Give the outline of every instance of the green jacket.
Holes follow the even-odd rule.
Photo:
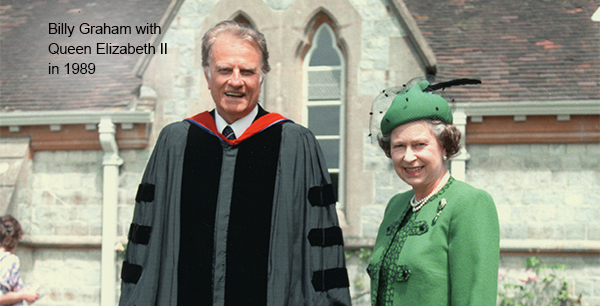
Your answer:
[[[372,257],[367,270],[371,278],[371,290],[372,304],[380,306],[387,305],[496,305],[499,258],[499,223],[496,209],[490,194],[450,177],[449,182],[418,211],[413,213],[409,202],[415,192],[411,191],[395,195],[388,203],[382,223],[379,230]],[[440,210],[441,201],[448,203]],[[406,217],[405,224],[401,225],[402,220]]]

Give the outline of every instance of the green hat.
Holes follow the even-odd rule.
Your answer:
[[[431,84],[427,81],[423,80],[408,89],[401,92],[395,97],[381,122],[381,131],[383,135],[389,134],[392,130],[398,126],[406,123],[423,119],[433,119],[440,120],[447,124],[452,124],[453,120],[453,116],[447,101],[440,96],[429,92],[422,92]]]

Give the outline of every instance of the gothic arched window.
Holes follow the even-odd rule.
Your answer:
[[[335,32],[327,22],[322,22],[317,28],[312,37],[310,47],[304,60],[303,74],[304,78],[304,107],[303,122],[315,135],[324,153],[330,174],[340,202],[343,203],[343,149],[345,79],[345,70],[344,57],[337,43]]]

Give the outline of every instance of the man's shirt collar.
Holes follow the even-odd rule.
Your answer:
[[[236,136],[236,137],[240,137],[248,128],[251,125],[258,113],[258,104],[249,114],[244,117],[237,120],[231,124],[227,124],[227,122],[219,115],[217,110],[215,108],[215,121],[218,131],[222,133],[224,128],[228,125],[232,128]]]

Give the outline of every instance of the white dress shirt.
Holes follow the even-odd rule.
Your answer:
[[[227,122],[219,115],[217,110],[215,108],[215,120],[216,126],[219,132],[222,133],[224,128],[228,125],[232,128],[235,134],[236,138],[240,137],[252,123],[258,113],[258,106],[255,106],[253,110],[247,115],[237,120],[231,124],[227,124]]]

